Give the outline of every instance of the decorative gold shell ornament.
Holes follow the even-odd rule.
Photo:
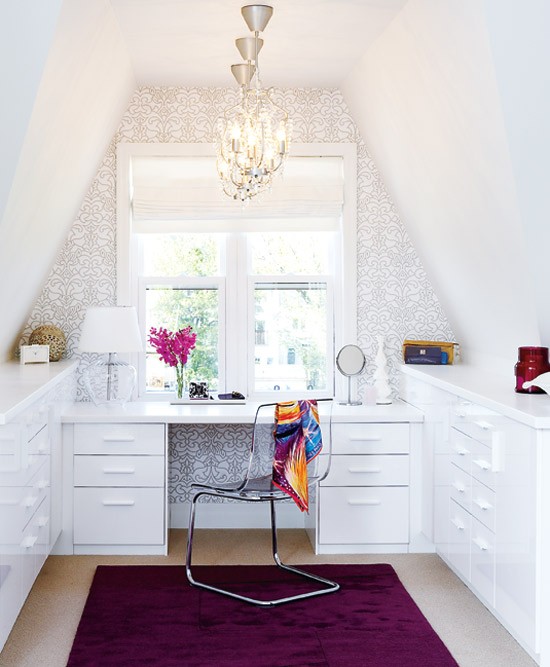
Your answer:
[[[48,324],[49,325],[42,325],[33,330],[29,338],[29,344],[49,345],[49,361],[59,361],[61,358],[66,348],[66,337],[62,330],[57,326]]]

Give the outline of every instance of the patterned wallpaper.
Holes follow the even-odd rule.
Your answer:
[[[366,373],[360,378],[359,391],[371,383],[378,336],[384,336],[392,385],[396,387],[401,341],[407,337],[453,340],[453,334],[390,197],[339,91],[331,89],[289,89],[278,92],[276,101],[288,110],[293,121],[293,140],[297,142],[356,142],[358,151],[358,343],[367,357]],[[221,110],[237,102],[238,91],[219,88],[159,88],[145,87],[136,91],[104,158],[42,292],[34,307],[23,336],[23,343],[37,325],[51,323],[61,327],[68,339],[67,356],[75,356],[85,310],[90,305],[114,305],[116,296],[116,147],[119,142],[177,142],[212,143],[216,120]],[[198,427],[171,429],[170,502],[180,502],[188,498],[188,480],[202,474],[201,458],[195,454],[200,448],[203,458],[207,441],[210,469],[223,470],[228,461],[226,447],[238,447],[224,429],[223,440],[213,436],[215,429]],[[224,442],[223,450],[216,443]],[[79,397],[84,397],[79,385]]]

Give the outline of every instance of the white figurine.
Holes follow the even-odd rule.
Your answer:
[[[384,340],[382,336],[378,336],[378,349],[375,360],[376,369],[373,376],[376,393],[376,404],[383,405],[387,405],[392,403],[391,392],[391,388],[388,381],[387,364],[387,359],[384,350]]]

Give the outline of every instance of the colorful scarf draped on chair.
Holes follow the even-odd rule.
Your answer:
[[[302,511],[308,511],[308,489],[307,464],[319,454],[322,448],[322,442],[317,401],[313,400],[302,400],[290,402],[278,403],[275,412],[275,428],[274,432],[275,446],[273,469],[273,483],[292,498]]]

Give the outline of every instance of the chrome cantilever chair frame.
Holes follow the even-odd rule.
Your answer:
[[[189,583],[198,587],[259,606],[269,607],[335,592],[340,588],[338,583],[286,564],[281,561],[278,551],[277,528],[275,502],[283,500],[288,500],[288,496],[272,484],[270,476],[252,477],[254,460],[256,453],[256,439],[259,417],[262,410],[271,407],[275,410],[276,403],[259,405],[256,414],[247,470],[244,479],[237,484],[230,484],[217,486],[195,483],[191,486],[197,491],[192,498],[187,542],[186,561],[186,573]],[[273,560],[278,568],[323,585],[323,587],[307,592],[270,600],[264,600],[246,596],[229,590],[199,581],[192,574],[192,555],[197,501],[203,496],[209,496],[227,498],[249,502],[270,502],[272,549]],[[329,423],[329,441],[328,452],[323,448],[323,455],[328,455],[328,460],[321,475],[314,477],[308,486],[313,486],[326,478],[330,469],[330,464],[332,441],[332,419],[330,414]],[[317,399],[318,403],[330,401],[332,410],[332,399]]]

